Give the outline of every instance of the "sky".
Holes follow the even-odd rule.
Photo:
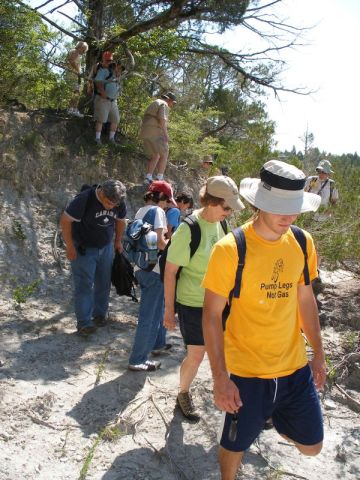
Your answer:
[[[279,92],[280,102],[271,92],[265,101],[269,117],[276,122],[276,147],[281,150],[290,150],[295,146],[296,150],[304,150],[304,143],[301,139],[307,129],[314,135],[314,146],[328,153],[338,154],[360,152],[359,118],[360,114],[360,65],[358,32],[360,23],[360,0],[286,0],[280,5],[279,12],[288,16],[291,25],[314,26],[301,42],[306,44],[295,49],[281,52],[281,57],[287,61],[286,71],[281,76],[283,84],[289,87],[303,86],[314,92],[309,97]],[[234,46],[244,39],[239,32],[234,31],[222,36],[222,44],[235,51]]]
[[[360,152],[359,118],[360,114],[360,68],[358,31],[360,23],[360,0],[283,0],[279,5],[278,11],[281,17],[286,17],[291,25],[313,27],[301,41],[307,45],[281,52],[281,58],[286,60],[287,67],[281,76],[282,82],[286,87],[304,87],[313,92],[309,97],[288,93],[279,93],[280,101],[269,91],[268,97],[264,99],[270,120],[275,120],[276,126],[275,140],[277,149],[290,151],[294,145],[297,151],[304,149],[304,143],[301,139],[307,130],[314,135],[314,146],[325,152],[336,154]],[[246,36],[237,29],[211,39],[233,51],[238,50],[238,45],[256,41],[253,37]],[[29,0],[32,6],[42,1]],[[41,12],[46,12],[46,6]]]

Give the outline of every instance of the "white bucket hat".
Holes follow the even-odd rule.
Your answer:
[[[264,164],[260,172],[260,179],[246,178],[241,181],[239,191],[241,196],[247,200],[250,204],[263,211],[275,214],[292,215],[310,211],[316,211],[320,205],[321,201],[321,197],[316,194],[304,192],[306,178],[304,173],[294,166],[278,160],[271,160]]]

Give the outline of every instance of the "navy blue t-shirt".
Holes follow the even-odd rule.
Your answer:
[[[126,215],[126,206],[124,201],[118,206],[110,210],[106,210],[102,204],[97,198],[96,193],[96,188],[92,187],[78,194],[69,204],[65,209],[65,213],[75,220],[72,224],[72,233],[74,242],[76,246],[91,247],[102,248],[111,242],[113,238],[115,229],[115,223],[117,219],[124,219]]]

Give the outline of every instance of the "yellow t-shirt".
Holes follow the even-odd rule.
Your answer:
[[[233,298],[231,311],[226,323],[224,338],[224,344],[226,365],[229,372],[242,377],[276,378],[287,375],[304,366],[307,362],[304,340],[300,329],[297,305],[297,286],[304,283],[303,273],[304,257],[302,250],[290,229],[276,241],[268,241],[259,237],[250,222],[243,226],[246,240],[246,254],[239,299]],[[238,259],[236,243],[233,234],[228,234],[214,246],[202,286],[226,298],[234,287]],[[311,236],[305,231],[306,238],[310,279],[317,277],[317,264],[315,248]]]

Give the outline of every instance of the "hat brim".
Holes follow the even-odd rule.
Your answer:
[[[224,198],[224,201],[233,209],[231,210],[238,211],[242,210],[246,207],[245,206],[242,202],[239,197],[226,197],[228,198]]]
[[[316,170],[329,175],[329,174],[334,173],[334,171],[330,169],[331,170],[327,171],[322,167],[317,167]]]
[[[168,203],[170,203],[177,208],[178,207],[174,197],[173,196],[169,198]]]
[[[260,179],[246,178],[241,181],[239,191],[241,196],[245,199],[252,205],[261,210],[270,213],[284,215],[293,215],[312,211],[316,211],[319,207],[322,199],[319,195],[299,190],[292,191],[279,189],[273,187],[265,188]]]

